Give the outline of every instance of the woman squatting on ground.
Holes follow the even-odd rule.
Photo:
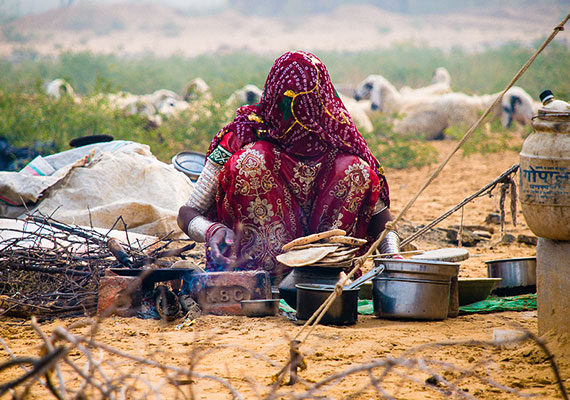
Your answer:
[[[206,164],[187,203],[179,209],[178,225],[193,240],[206,242],[207,269],[267,270],[274,281],[278,281],[290,270],[275,260],[284,244],[302,236],[336,228],[345,230],[352,237],[376,239],[391,218],[388,185],[381,166],[369,149],[335,90],[325,66],[315,55],[305,52],[287,52],[277,59],[269,72],[260,103],[239,108],[235,119],[216,134],[208,150]],[[380,246],[381,253],[395,253],[399,252],[397,233],[390,231]]]

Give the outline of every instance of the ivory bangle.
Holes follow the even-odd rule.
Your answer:
[[[189,238],[195,241],[200,242],[205,242],[206,232],[214,223],[208,220],[202,216],[196,216],[189,222],[188,227],[188,234]]]

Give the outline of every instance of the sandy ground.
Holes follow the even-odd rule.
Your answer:
[[[328,377],[370,363],[396,365],[383,376],[381,367],[374,370],[380,386],[390,395],[399,399],[434,399],[447,397],[445,388],[425,385],[426,380],[435,373],[455,382],[464,395],[482,399],[512,399],[520,397],[520,393],[536,395],[540,398],[559,398],[559,391],[547,358],[533,341],[498,347],[476,341],[490,341],[499,330],[525,329],[537,335],[537,311],[523,311],[466,315],[430,322],[379,319],[372,316],[360,316],[356,325],[346,327],[318,326],[301,347],[308,367],[299,373],[300,382],[293,386],[279,386],[280,398],[289,398],[290,392],[302,393]],[[201,316],[191,325],[176,329],[181,320],[170,323],[132,318],[111,317],[102,322],[96,340],[128,353],[180,368],[193,367],[194,371],[224,379],[245,398],[257,398],[267,393],[275,375],[289,357],[288,341],[299,332],[300,326],[281,316],[256,319],[238,316]],[[518,161],[518,153],[511,151],[465,157],[458,153],[437,179],[418,200],[405,219],[419,225],[430,221],[494,179]],[[138,387],[137,391],[127,392],[126,398],[148,398],[152,393],[145,382],[153,382],[159,392],[169,398],[190,397],[188,381],[179,382],[179,393],[164,382],[165,371],[95,351],[109,377],[129,372],[132,378],[121,377],[116,384]],[[535,247],[519,243],[499,244],[500,235],[497,226],[491,240],[469,249],[471,258],[461,263],[461,276],[483,277],[487,274],[484,261],[497,258],[530,256],[535,254]],[[0,336],[15,355],[38,355],[41,341],[27,320],[3,319],[0,323]],[[391,187],[394,214],[400,210],[430,174],[434,167],[387,171]],[[357,372],[327,386],[318,394],[337,399],[371,399],[380,397],[370,386],[370,379],[366,372]],[[570,337],[548,334],[542,337],[556,356],[566,387],[570,389]],[[480,199],[466,206],[464,224],[484,224],[486,215],[497,210],[497,196]],[[227,388],[209,378],[193,379],[194,399],[232,399]],[[519,214],[519,225],[506,224],[505,233],[531,235]],[[41,326],[48,334],[57,326],[68,326],[77,320],[44,322]],[[0,383],[22,374],[20,369],[11,368],[0,372]],[[415,242],[422,249],[442,247],[442,242],[424,239]],[[81,366],[86,360],[82,352],[73,349],[68,358]],[[438,142],[441,159],[455,146],[455,142]],[[29,398],[46,398],[46,391],[35,384]],[[439,226],[446,227],[460,222],[460,214],[451,216]],[[9,359],[6,349],[0,346],[0,362]],[[513,393],[492,385],[491,381],[513,388]],[[71,329],[74,334],[88,334],[88,328]],[[67,386],[77,387],[78,383],[67,376]],[[101,393],[92,393],[93,397],[99,398]]]
[[[191,55],[247,49],[259,52],[281,52],[288,49],[327,50],[359,50],[385,47],[404,42],[422,43],[447,49],[460,45],[468,49],[479,49],[515,39],[529,43],[548,34],[562,17],[559,9],[498,9],[483,15],[450,15],[423,17],[405,17],[362,6],[342,8],[326,16],[314,16],[294,21],[272,20],[240,16],[228,13],[214,17],[183,17],[168,8],[132,6],[76,7],[24,18],[12,23],[27,39],[23,42],[0,41],[0,56],[8,56],[22,49],[31,49],[41,54],[57,54],[63,51],[88,50],[99,53],[136,54],[151,50],[159,55]],[[293,398],[292,393],[301,394],[329,377],[371,363],[379,365],[374,371],[380,387],[397,399],[434,399],[447,397],[446,388],[426,385],[425,380],[436,373],[454,382],[466,397],[490,400],[520,398],[520,393],[536,395],[540,398],[561,398],[547,358],[533,341],[499,347],[478,341],[491,341],[497,331],[522,328],[537,335],[537,311],[466,315],[434,322],[389,320],[360,315],[356,325],[347,327],[318,326],[301,347],[308,369],[299,372],[300,382],[293,386],[280,386],[278,398]],[[177,368],[193,368],[195,372],[208,375],[198,379],[178,381],[178,392],[164,379],[168,371],[102,352],[93,352],[105,375],[117,385],[132,388],[123,392],[124,398],[152,398],[154,394],[149,385],[166,398],[190,398],[190,386],[196,399],[227,399],[233,397],[219,381],[224,380],[246,399],[262,397],[269,392],[274,376],[289,358],[289,340],[299,332],[300,326],[281,315],[262,319],[233,316],[201,316],[194,324],[177,329],[178,321],[170,323],[132,318],[111,317],[103,321],[95,338],[99,342],[130,354]],[[518,161],[518,152],[505,151],[500,153],[465,157],[459,152],[402,219],[401,232],[409,233],[412,227],[428,223],[494,179]],[[460,277],[487,277],[485,261],[502,258],[535,256],[535,246],[518,242],[502,243],[499,225],[485,224],[487,215],[498,211],[499,195],[498,188],[492,197],[479,198],[464,207],[463,223],[495,229],[491,239],[469,248],[470,258],[461,263]],[[7,348],[19,357],[40,355],[41,339],[26,320],[1,318],[0,323],[0,365],[10,358]],[[436,162],[430,167],[386,171],[390,183],[393,215],[400,211],[437,166]],[[355,372],[324,387],[319,395],[337,399],[379,399],[366,372]],[[556,357],[566,387],[570,390],[570,337],[548,334],[542,337]],[[428,233],[414,243],[422,250],[456,246],[444,240],[445,234],[440,231]],[[517,226],[513,226],[508,209],[505,234],[532,236],[519,209]],[[0,369],[0,385],[21,375],[21,368]],[[56,328],[78,322],[69,320],[43,322],[40,327],[48,334]],[[440,162],[455,146],[454,141],[436,142]],[[27,398],[40,399],[49,398],[48,390],[35,383]],[[85,352],[73,349],[67,358],[82,368],[86,360]],[[437,226],[444,229],[461,223],[462,213],[457,212]],[[77,374],[63,367],[67,387],[78,387]],[[73,334],[87,335],[89,328],[70,329]],[[102,395],[95,391],[89,397],[98,398]],[[89,21],[97,21],[103,25],[91,26]],[[379,367],[393,365],[389,372]],[[523,139],[513,138],[516,145]]]
[[[507,8],[499,4],[478,13],[415,15],[391,13],[368,5],[347,5],[325,14],[292,18],[265,18],[228,11],[218,15],[208,16],[183,15],[173,9],[156,5],[146,5],[134,3],[117,5],[80,5],[25,17],[12,22],[6,28],[13,33],[10,40],[0,40],[0,56],[16,55],[20,51],[33,51],[43,55],[55,55],[67,51],[90,51],[96,53],[128,55],[147,53],[166,56],[174,54],[188,56],[209,53],[224,53],[239,50],[275,54],[290,50],[325,51],[354,51],[384,48],[403,43],[432,46],[448,50],[459,47],[469,50],[479,50],[514,41],[535,47],[534,41],[546,37],[568,12],[563,5],[547,6],[540,4]]]

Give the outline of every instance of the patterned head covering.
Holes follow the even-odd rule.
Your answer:
[[[219,131],[214,138],[207,154],[211,153],[227,133],[233,133],[233,152],[248,143],[263,139],[279,145],[284,151],[297,156],[319,156],[333,148],[358,156],[364,160],[376,171],[383,185],[381,197],[385,204],[389,204],[388,189],[382,168],[370,151],[364,139],[357,129],[345,106],[337,95],[325,65],[314,54],[299,51],[285,53],[276,60],[268,74],[260,104],[238,108],[235,120]]]

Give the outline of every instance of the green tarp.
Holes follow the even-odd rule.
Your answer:
[[[458,309],[460,314],[479,313],[485,313],[507,311],[522,311],[535,310],[537,309],[536,294],[525,294],[522,295],[506,297],[490,296],[485,300],[467,305],[462,306]],[[358,300],[358,313],[364,315],[373,315],[374,312],[372,300]],[[280,300],[280,310],[289,313],[295,313],[294,309],[288,306],[284,300]]]
[[[537,310],[536,294],[525,294],[522,295],[506,297],[490,296],[486,299],[482,301],[462,306],[459,309],[460,314],[479,313],[484,313],[506,311],[522,311]]]

